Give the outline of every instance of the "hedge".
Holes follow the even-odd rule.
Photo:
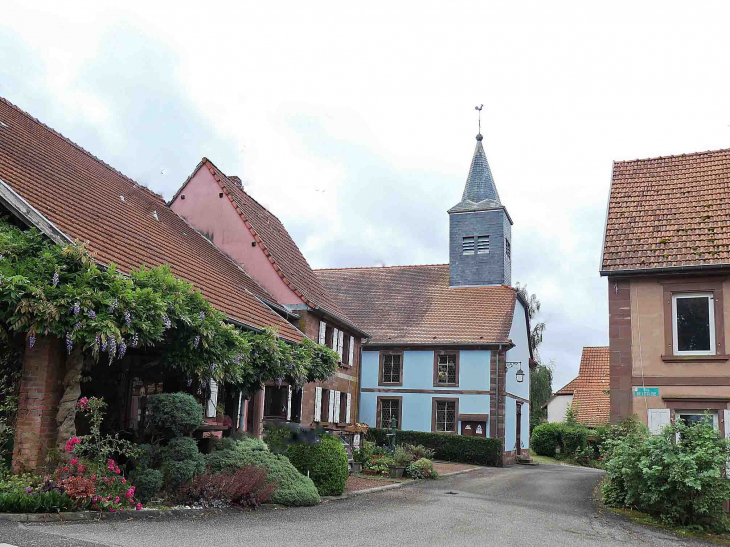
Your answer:
[[[343,494],[345,489],[349,472],[347,455],[341,440],[337,437],[330,435],[323,435],[318,443],[311,444],[304,442],[291,445],[286,449],[286,456],[302,475],[309,476],[314,482],[320,496],[338,496]]]
[[[449,461],[491,466],[502,466],[502,440],[491,438],[470,437],[454,434],[396,430],[396,444],[407,444],[422,445],[436,451],[435,458]],[[381,446],[387,446],[389,441],[387,435],[392,430],[376,428],[370,428],[365,438],[372,441]]]

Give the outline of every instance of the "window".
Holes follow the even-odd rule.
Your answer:
[[[708,417],[703,410],[684,410],[676,412],[676,419],[683,421],[688,426],[690,426],[701,423],[708,418],[711,421],[715,429],[719,429],[718,422],[718,415],[716,411],[710,411]]]
[[[432,431],[438,432],[457,433],[458,411],[458,399],[432,398]]]
[[[475,241],[473,236],[463,237],[463,255],[474,255]]]
[[[489,236],[478,236],[477,241],[477,254],[489,254]]]
[[[351,336],[345,336],[343,341],[342,360],[342,364],[346,365],[350,365],[350,352]]]
[[[715,355],[715,327],[714,298],[712,293],[681,293],[672,295],[672,318],[673,350],[675,355]]]
[[[325,333],[325,345],[330,348],[333,348],[333,340],[336,330],[332,325],[327,324],[326,326]]]
[[[380,358],[380,380],[379,385],[395,385],[402,386],[403,380],[403,353],[381,353]]]
[[[433,384],[435,387],[442,386],[450,386],[454,387],[459,385],[459,352],[452,352],[436,351],[434,354],[434,373]]]
[[[289,401],[289,387],[282,385],[281,387],[271,386],[265,386],[264,403],[264,416],[266,417],[287,418]]]
[[[401,422],[402,412],[402,397],[378,397],[378,413],[376,419],[377,427],[388,429],[392,428],[394,424],[396,428],[402,428]]]
[[[505,254],[507,259],[511,260],[511,244],[509,240],[507,239],[505,239]]]

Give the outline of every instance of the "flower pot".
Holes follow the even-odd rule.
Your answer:
[[[352,473],[360,473],[362,470],[362,464],[358,462],[353,462],[351,465],[351,469]]]
[[[405,468],[406,467],[393,466],[389,466],[389,477],[392,478],[402,478],[404,474]]]

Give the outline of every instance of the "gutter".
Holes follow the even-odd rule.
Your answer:
[[[373,349],[383,347],[431,347],[435,346],[456,347],[462,347],[466,346],[473,347],[478,347],[488,349],[507,347],[508,351],[516,346],[513,342],[483,342],[479,343],[465,342],[444,342],[434,341],[426,343],[391,342],[386,343],[380,342],[375,342],[369,343],[369,347]]]
[[[673,266],[653,268],[614,270],[600,270],[600,276],[648,276],[660,274],[690,274],[697,271],[704,271],[711,270],[725,271],[730,269],[730,264],[701,264],[699,265]]]

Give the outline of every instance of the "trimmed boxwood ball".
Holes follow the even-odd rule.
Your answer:
[[[178,461],[193,460],[197,459],[199,452],[196,440],[189,437],[178,437],[169,441],[167,445],[160,450],[163,462],[170,461]]]
[[[268,471],[267,482],[278,484],[268,502],[290,506],[310,506],[319,504],[319,495],[316,487],[311,479],[301,474],[297,470],[285,456],[274,454],[266,450],[245,448],[246,443],[239,441],[233,449],[217,450],[206,456],[206,460],[209,472],[232,472],[247,465],[252,465],[264,468]]]
[[[153,496],[159,492],[162,488],[164,479],[162,471],[151,469],[146,469],[142,470],[135,470],[132,474],[130,478],[131,483],[135,486],[135,496],[141,503],[145,504],[149,502]]]
[[[342,442],[338,437],[331,435],[323,435],[318,442],[313,444],[301,443],[289,446],[286,451],[286,456],[302,475],[308,475],[314,482],[320,495],[340,495],[344,492],[348,475],[348,462],[346,452]]]
[[[168,394],[160,394],[148,397],[149,415],[149,422],[153,429],[169,438],[187,436],[191,435],[204,421],[203,407],[196,400],[193,396],[185,393],[172,393]]]
[[[560,437],[559,424],[549,423],[545,423],[534,428],[531,439],[531,448],[537,455],[549,457],[554,457],[559,444]]]

